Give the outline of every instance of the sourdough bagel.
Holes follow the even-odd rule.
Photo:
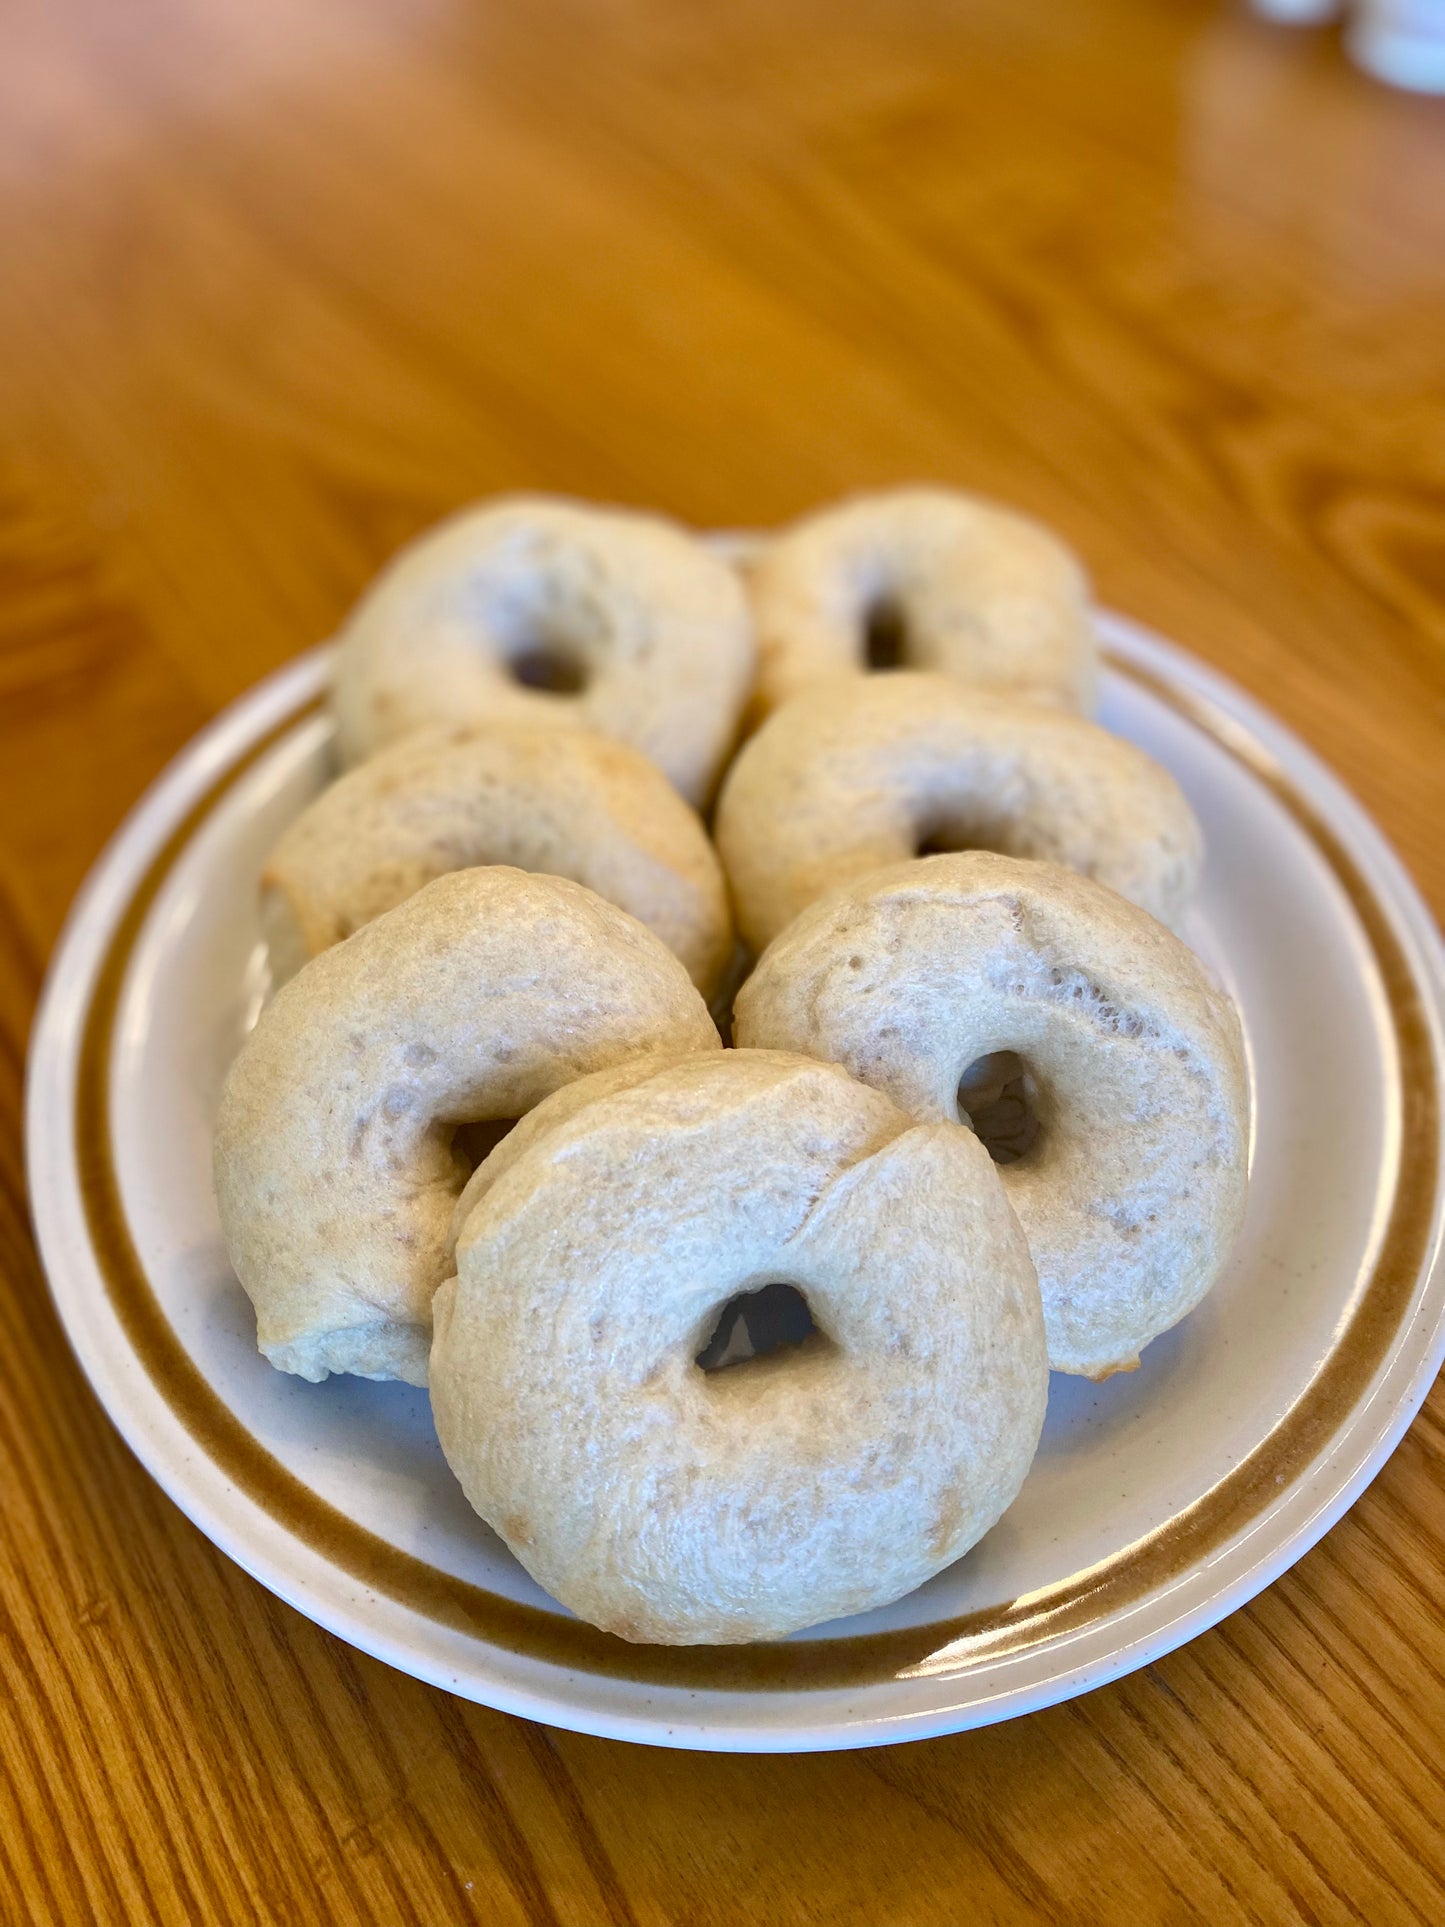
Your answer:
[[[259,1348],[279,1368],[316,1381],[333,1371],[425,1384],[432,1292],[444,1276],[451,1211],[469,1173],[451,1142],[459,1124],[519,1117],[560,1085],[637,1051],[716,1051],[719,1039],[704,1005],[677,959],[635,919],[573,882],[495,866],[446,874],[314,960],[280,990],[243,1046],[225,1082],[215,1134],[215,1174],[222,1229],[237,1275],[256,1307]]]
[[[851,678],[803,693],[776,711],[744,747],[725,780],[714,829],[745,940],[760,952],[811,900],[865,872],[909,858],[931,843],[953,850],[974,847],[1060,863],[1114,889],[1176,928],[1196,889],[1203,842],[1193,813],[1173,777],[1141,750],[1078,716],[984,694],[936,674],[906,672],[872,679]]]
[[[907,667],[940,671],[991,691],[1087,712],[1093,705],[1097,653],[1088,617],[1086,578],[1074,556],[1044,527],[1009,509],[953,490],[914,487],[855,497],[806,516],[766,544],[747,572],[760,649],[755,711],[766,714],[807,685],[874,667]]]
[[[261,882],[261,917],[275,981],[283,981],[306,961],[449,870],[493,864],[561,876],[583,884],[643,922],[679,957],[704,997],[712,997],[731,959],[733,941],[726,886],[701,821],[642,753],[589,732],[513,721],[415,733],[383,750],[330,785],[288,828],[269,859]]]
[[[1238,1015],[1189,950],[1152,918],[1109,890],[1055,866],[974,853],[936,856],[876,871],[812,904],[770,948],[736,999],[736,1035],[740,1045],[806,1052],[839,1063],[921,1120],[968,1120],[960,1105],[972,1067],[998,1053],[1015,1054],[1038,1137],[1000,1173],[1039,1270],[1052,1366],[1095,1377],[1134,1366],[1144,1345],[1192,1310],[1219,1275],[1243,1216],[1248,1138],[1246,1070]]]
[[[1028,1252],[988,1158],[969,1135],[950,1126],[913,1126],[890,1102],[833,1067],[789,1055],[725,1052],[675,1062],[622,1089],[627,1073],[606,1073],[533,1115],[522,1148],[499,1147],[500,1172],[479,1190],[457,1240],[458,1277],[438,1291],[430,1389],[441,1445],[472,1503],[539,1582],[579,1615],[630,1640],[666,1643],[731,1642],[771,1637],[897,1598],[958,1557],[992,1525],[1018,1491],[1037,1445],[1048,1390],[1040,1306]],[[790,1281],[805,1294],[818,1330],[797,1348],[707,1374],[695,1363],[722,1305],[770,1280]]]
[[[754,672],[754,648],[746,599],[734,571],[678,525],[658,516],[544,498],[515,497],[482,504],[455,515],[409,545],[390,563],[352,613],[341,635],[332,695],[341,761],[353,764],[417,727],[513,718],[584,727],[633,746],[659,766],[689,802],[706,802],[732,744]]]

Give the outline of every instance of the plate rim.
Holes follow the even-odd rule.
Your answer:
[[[78,1011],[89,1006],[101,960],[125,910],[108,902],[136,881],[186,816],[186,803],[236,762],[238,750],[260,755],[272,731],[323,678],[331,644],[294,659],[235,700],[177,753],[127,816],[90,870],[56,944],[32,1030],[26,1077],[26,1161],[37,1240],[66,1337],[113,1423],[162,1488],[217,1546],[292,1605],[339,1636],[414,1675],[509,1711],[586,1732],[657,1743],[730,1751],[818,1750],[928,1737],[1023,1714],[1109,1682],[1196,1636],[1264,1589],[1323,1536],[1379,1472],[1411,1422],[1445,1357],[1445,1304],[1437,1305],[1406,1385],[1380,1413],[1370,1411],[1413,1334],[1405,1316],[1361,1395],[1282,1496],[1328,1487],[1303,1522],[1249,1560],[1233,1579],[1139,1638],[1127,1636],[1079,1669],[1057,1668],[1031,1686],[1005,1686],[988,1698],[949,1696],[949,1679],[962,1688],[969,1674],[939,1671],[940,1702],[926,1710],[900,1713],[838,1707],[836,1689],[802,1689],[802,1706],[836,1702],[825,1723],[717,1725],[707,1717],[707,1703],[734,1696],[710,1689],[658,1688],[659,1712],[627,1715],[599,1712],[562,1695],[577,1674],[542,1661],[554,1690],[535,1691],[487,1678],[484,1691],[367,1625],[364,1614],[326,1606],[270,1569],[243,1527],[230,1522],[157,1446],[57,1281],[68,1259],[44,1186],[36,1182],[51,1153],[47,1130],[72,1131],[72,1110],[46,1080],[53,1058],[69,1064],[76,1044]],[[1182,688],[1213,713],[1204,726],[1239,755],[1230,734],[1253,740],[1245,762],[1268,782],[1258,751],[1274,766],[1276,790],[1289,766],[1306,777],[1312,805],[1350,853],[1404,955],[1426,1016],[1437,1092],[1441,1082],[1445,1012],[1445,950],[1417,887],[1370,818],[1319,757],[1264,707],[1221,673],[1127,617],[1098,612],[1100,638],[1128,662],[1167,692]],[[1439,1261],[1442,1176],[1438,1143],[1433,1220],[1413,1286],[1428,1290]],[[1119,1625],[1161,1597],[1156,1587],[1078,1630],[1079,1636]],[[1369,1436],[1342,1478],[1333,1476],[1334,1463],[1363,1431]],[[254,1503],[208,1458],[231,1500]],[[474,1634],[475,1647],[504,1661],[518,1657]],[[696,1710],[668,1720],[665,1708],[681,1699]],[[784,1690],[769,1695],[780,1710],[797,1696]],[[843,1699],[886,1691],[886,1684],[870,1684]],[[1266,1505],[1244,1538],[1275,1516]],[[1229,1538],[1219,1557],[1238,1550]]]

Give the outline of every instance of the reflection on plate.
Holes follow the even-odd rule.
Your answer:
[[[1190,939],[1240,1002],[1255,1100],[1251,1198],[1246,1229],[1227,1274],[1199,1311],[1147,1350],[1141,1370],[1097,1385],[1055,1376],[1040,1456],[1016,1505],[974,1553],[896,1606],[771,1645],[739,1649],[636,1648],[577,1623],[540,1592],[468,1509],[437,1448],[424,1391],[343,1379],[316,1388],[274,1372],[256,1355],[250,1307],[228,1270],[210,1189],[209,1131],[221,1077],[264,989],[254,885],[276,834],[330,774],[322,650],[255,689],[190,746],[132,815],[91,877],[57,955],[32,1048],[28,1143],[32,1192],[44,1256],[71,1342],[115,1422],[158,1481],[215,1542],[296,1607],[362,1648],[424,1679],[508,1710],[587,1731],[678,1745],[747,1750],[849,1746],[924,1736],[1004,1718],[1088,1689],[1181,1643],[1251,1597],[1314,1543],[1379,1469],[1426,1392],[1445,1350],[1439,1123],[1445,966],[1429,916],[1377,831],[1310,753],[1232,686],[1130,622],[1099,618],[1107,662],[1101,720],[1170,766],[1204,823],[1209,861]]]

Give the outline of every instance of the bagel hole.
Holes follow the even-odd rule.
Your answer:
[[[982,851],[1003,854],[1013,854],[1005,846],[1003,835],[995,835],[987,825],[972,825],[956,822],[941,822],[924,826],[915,843],[915,855],[921,858],[934,855]]]
[[[469,1174],[475,1171],[519,1120],[513,1118],[459,1124],[455,1129],[452,1138],[452,1147],[455,1154],[467,1167]]]
[[[1005,1166],[1019,1161],[1034,1148],[1042,1127],[1034,1106],[1030,1075],[1022,1059],[1011,1050],[988,1053],[969,1065],[958,1083],[957,1102],[960,1121],[968,1123],[995,1163]]]
[[[787,1282],[773,1281],[749,1292],[739,1293],[723,1305],[708,1341],[696,1355],[695,1363],[707,1374],[745,1364],[756,1364],[781,1353],[798,1348],[811,1338],[821,1338],[802,1291]]]
[[[945,830],[939,830],[922,837],[917,841],[915,854],[920,858],[940,854],[960,853],[980,846],[961,835]]]
[[[571,695],[580,693],[586,686],[587,677],[582,663],[564,649],[554,644],[536,642],[523,648],[509,658],[508,669],[514,681],[525,688],[550,694]]]
[[[906,665],[908,635],[906,618],[901,603],[886,595],[875,598],[864,611],[864,650],[868,670],[884,671],[902,669]]]

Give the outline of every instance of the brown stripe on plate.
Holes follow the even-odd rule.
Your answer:
[[[181,1344],[146,1278],[123,1210],[110,1136],[109,1085],[114,1023],[127,966],[143,920],[182,849],[235,782],[320,703],[314,698],[256,741],[195,803],[158,851],[117,923],[94,983],[82,1039],[76,1093],[76,1155],[90,1236],[110,1301],[141,1365],[196,1443],[234,1484],[305,1544],[364,1585],[433,1620],[530,1659],[649,1684],[715,1689],[787,1690],[856,1687],[905,1675],[962,1674],[972,1665],[1079,1628],[1120,1610],[1215,1551],[1282,1495],[1316,1457],[1366,1390],[1401,1327],[1418,1279],[1434,1207],[1440,1103],[1423,997],[1389,921],[1363,874],[1334,832],[1244,729],[1156,674],[1109,655],[1111,665],[1206,733],[1264,784],[1314,842],[1347,894],[1375,955],[1397,1036],[1403,1092],[1401,1161],[1391,1212],[1374,1270],[1328,1357],[1293,1407],[1252,1453],[1195,1504],[1101,1564],[1020,1599],[968,1615],[896,1631],[735,1647],[638,1647],[554,1611],[516,1602],[445,1572],[381,1539],[313,1492],[262,1444],[214,1391]]]

